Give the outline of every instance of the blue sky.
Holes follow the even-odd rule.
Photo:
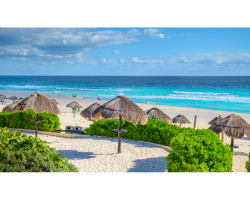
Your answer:
[[[250,28],[0,28],[0,67],[2,75],[77,75],[81,76],[88,75],[108,75],[112,76],[116,75],[121,76],[125,75],[146,76],[190,76],[194,75],[205,76],[250,76]]]

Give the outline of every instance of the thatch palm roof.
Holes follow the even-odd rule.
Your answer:
[[[243,119],[238,115],[236,114],[230,114],[230,115],[226,117],[221,120],[216,122],[210,127],[208,128],[210,129],[217,133],[219,133],[223,131],[224,130],[226,135],[232,137],[239,138],[243,138],[244,134],[246,134],[249,140],[250,138],[250,125]]]
[[[96,109],[100,106],[102,105],[98,103],[94,103],[88,107],[81,112],[80,115],[86,119],[86,118],[91,119],[92,119],[92,115],[95,109]]]
[[[57,104],[61,104],[59,102],[54,99],[52,99],[50,100]]]
[[[13,109],[13,112],[18,111],[23,111],[27,109],[32,109],[37,113],[41,113],[45,112],[49,113],[60,114],[61,112],[57,105],[49,99],[43,94],[39,93],[33,93],[33,94],[19,101]]]
[[[148,118],[153,118],[159,121],[165,121],[169,123],[170,124],[172,124],[172,119],[161,110],[157,108],[155,108],[155,107],[151,109],[146,112],[148,116]]]
[[[148,120],[147,114],[138,106],[129,100],[124,96],[117,96],[116,98],[109,101],[99,107],[94,111],[92,115],[94,119],[99,118],[97,117],[105,118],[105,119],[118,117],[120,113],[122,118],[133,123],[133,124],[137,124],[140,120],[140,124],[145,125],[147,122],[147,118]]]
[[[216,122],[220,121],[222,119],[219,115],[219,117],[216,117],[208,123],[208,124],[212,125]]]
[[[13,112],[14,107],[16,106],[18,102],[14,102],[14,103],[8,105],[3,108],[2,111]]]
[[[75,108],[82,108],[82,107],[78,102],[74,101],[72,102],[67,105],[66,106],[66,107]]]
[[[11,96],[10,98],[9,96],[9,99],[14,100],[18,100],[20,99],[15,96]]]
[[[185,116],[180,114],[181,115],[179,115],[172,119],[173,124],[174,123],[178,123],[184,124],[188,123],[186,124],[191,124],[191,123]]]
[[[8,99],[5,95],[1,94],[0,95],[0,99]]]

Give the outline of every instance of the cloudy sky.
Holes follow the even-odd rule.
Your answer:
[[[239,75],[250,76],[250,28],[85,28],[0,28],[0,67],[2,75],[109,75],[136,75],[150,76],[153,75],[159,76],[184,75]]]

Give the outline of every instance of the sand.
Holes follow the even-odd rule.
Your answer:
[[[164,158],[168,155],[167,151],[158,147],[157,146],[155,151],[154,148],[146,146],[141,146],[142,143],[129,141],[122,139],[122,155],[116,154],[117,148],[117,139],[91,137],[91,139],[69,139],[59,138],[60,142],[58,144],[54,144],[57,150],[60,150],[61,155],[64,156],[69,157],[71,162],[77,165],[84,172],[105,172],[112,171],[121,172],[137,170],[148,171],[164,171],[166,162]],[[141,107],[144,111],[154,107],[160,108],[164,112],[170,117],[173,118],[179,114],[183,114],[190,120],[192,124],[183,124],[182,127],[193,127],[194,120],[194,116],[197,115],[196,128],[203,128],[207,129],[209,127],[208,122],[218,116],[225,117],[232,113],[228,112],[192,108],[178,107],[159,105],[142,104],[138,103],[137,105]],[[73,98],[69,96],[54,94],[44,94],[50,99],[54,98],[60,103],[58,106],[62,113],[58,115],[60,119],[62,129],[64,129],[66,125],[89,127],[93,122],[87,120],[81,117],[79,113],[77,113],[74,119],[73,117],[72,109],[65,106],[72,101],[77,101],[83,108],[83,109],[96,102],[102,104],[106,101],[77,98]],[[246,172],[245,166],[248,159],[248,155],[250,151],[250,140],[245,137],[241,139],[235,139],[235,145],[240,147],[234,150],[232,172]],[[8,97],[15,95],[15,96],[24,98],[30,95],[32,92],[8,91],[2,91],[2,93]],[[141,167],[136,167],[138,162],[145,163],[145,165],[152,166],[151,170]],[[250,123],[250,114],[239,114],[243,119]],[[0,105],[0,110],[1,112],[3,107],[13,102],[13,101],[7,99],[5,105]],[[225,135],[224,143],[230,144],[230,138]],[[157,166],[152,165],[151,160],[159,162],[161,167]],[[53,138],[53,136],[49,136],[49,138]],[[111,166],[111,161],[114,167]],[[134,155],[133,152],[137,152]],[[91,156],[86,156],[87,155],[93,155]]]

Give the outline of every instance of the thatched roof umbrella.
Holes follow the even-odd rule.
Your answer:
[[[13,112],[14,107],[16,106],[18,102],[14,102],[14,103],[8,105],[3,108],[2,111]]]
[[[172,122],[175,123],[180,123],[180,128],[181,126],[181,124],[187,124],[185,123],[190,124],[192,123],[185,117],[185,116],[180,114],[181,115],[179,115],[172,119]]]
[[[95,109],[96,109],[100,106],[102,105],[98,103],[94,103],[88,107],[81,112],[80,115],[86,119],[86,118],[91,119],[92,119],[92,115]]]
[[[156,109],[155,107],[151,109],[146,112],[148,116],[148,118],[152,118],[157,120],[158,121],[164,121],[170,123],[168,124],[172,124],[172,119],[161,110],[157,108]]]
[[[230,147],[233,152],[233,148],[239,148],[234,146],[233,147],[234,139],[235,138],[243,138],[246,133],[247,136],[249,140],[250,138],[250,125],[243,119],[238,115],[236,114],[230,114],[230,115],[226,117],[219,121],[215,122],[212,126],[207,129],[209,129],[213,130],[217,134],[223,131],[224,131],[226,135],[231,137],[231,145]]]
[[[50,100],[57,104],[61,104],[59,102],[54,99],[52,99]]]
[[[138,124],[136,123],[140,122],[140,124],[145,125],[147,122],[147,118],[148,120],[147,114],[138,106],[129,100],[124,96],[117,96],[117,97],[107,102],[99,107],[94,111],[92,115],[94,119],[99,117],[107,119],[112,118],[118,117],[119,115],[119,125],[118,129],[113,129],[113,131],[117,131],[118,133],[118,153],[121,153],[121,132],[125,132],[128,130],[125,130],[121,129],[122,118],[123,118],[128,121],[132,122],[133,125]]]
[[[8,98],[14,101],[13,102],[13,104],[15,100],[19,100],[20,99],[15,96],[13,96]]]
[[[3,99],[9,99],[4,95],[0,94],[0,98],[2,102],[2,106],[4,102],[3,103]]]
[[[220,114],[218,117],[216,117],[208,123],[208,124],[212,125],[216,122],[220,121],[222,118]]]
[[[78,108],[82,108],[82,107],[78,102],[74,101],[65,106],[68,107],[69,107],[74,109],[74,119],[75,117],[75,109]]]
[[[220,114],[218,117],[216,117],[208,123],[208,124],[212,125],[217,122],[221,120],[222,118]],[[222,138],[221,140],[223,143],[224,139],[224,135],[222,131]],[[218,137],[220,138],[220,133],[218,133]]]
[[[13,109],[13,112],[19,111],[23,111],[27,109],[33,109],[36,114],[36,121],[31,121],[35,123],[36,123],[36,136],[37,138],[38,123],[40,123],[43,121],[38,121],[38,113],[42,113],[45,112],[49,113],[60,114],[61,113],[60,109],[56,106],[56,104],[49,99],[43,94],[35,92],[36,93],[34,93],[28,97],[25,98],[19,101]]]

